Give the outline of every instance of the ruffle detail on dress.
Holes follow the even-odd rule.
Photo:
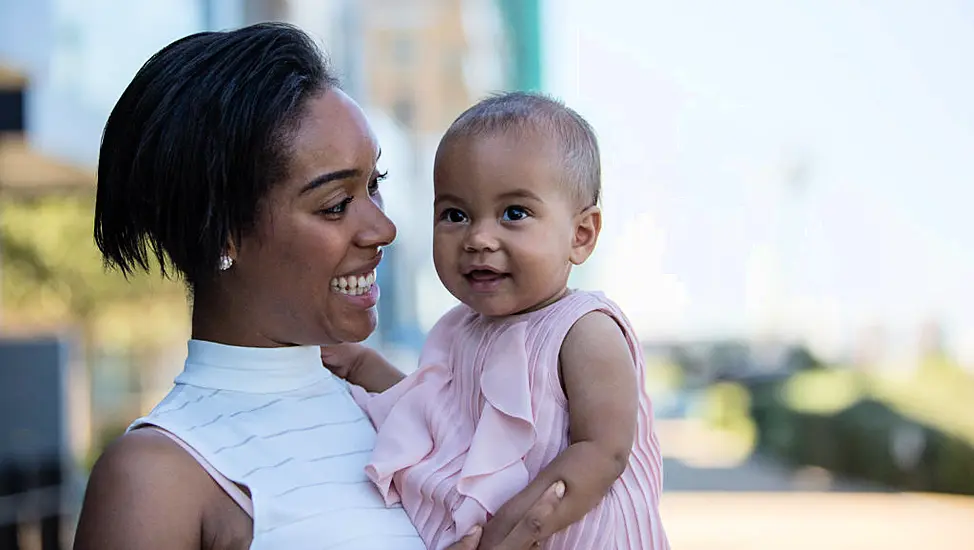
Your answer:
[[[392,485],[393,475],[420,462],[433,451],[436,434],[432,434],[427,420],[429,412],[427,405],[437,400],[448,398],[444,393],[448,388],[451,380],[450,372],[441,364],[431,364],[418,370],[388,390],[379,394],[369,394],[360,388],[353,391],[353,396],[369,417],[377,431],[377,437],[371,460],[366,467],[366,474],[377,486],[387,506],[400,502],[400,496]],[[418,409],[424,414],[415,414]]]
[[[475,500],[492,515],[531,480],[523,460],[536,441],[526,344],[526,327],[524,323],[517,323],[506,328],[496,339],[485,362],[480,379],[481,390],[485,403],[463,466],[457,488],[459,493]]]
[[[366,467],[366,474],[376,485],[388,505],[401,501],[392,479],[411,502],[423,501],[422,484],[445,467],[456,468],[458,459],[461,465],[456,489],[461,498],[452,512],[454,533],[461,534],[482,523],[531,481],[523,460],[536,441],[531,395],[525,324],[519,323],[504,328],[487,351],[479,379],[480,391],[484,398],[479,418],[472,420],[466,414],[457,414],[447,422],[431,422],[431,414],[442,414],[446,411],[460,411],[465,398],[450,371],[439,361],[422,365],[420,369],[386,392],[359,400],[375,425],[378,433],[372,459]],[[473,433],[469,447],[457,448],[455,432]],[[410,470],[422,464],[423,479],[410,479]],[[458,368],[473,368],[472,364]]]

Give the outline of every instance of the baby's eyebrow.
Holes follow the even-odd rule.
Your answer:
[[[508,192],[501,195],[500,198],[505,199],[527,199],[539,202],[543,202],[541,198],[538,195],[527,189],[519,189],[512,191]]]
[[[452,194],[446,193],[441,194],[436,194],[434,201],[434,206],[444,202],[457,203],[462,203],[463,201],[458,197]]]

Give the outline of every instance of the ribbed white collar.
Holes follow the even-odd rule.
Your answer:
[[[188,353],[183,372],[174,380],[178,383],[213,389],[265,394],[292,391],[317,383],[332,376],[330,372],[322,366],[319,347],[315,346],[304,346],[269,348],[253,348],[232,346],[199,340],[189,340]]]

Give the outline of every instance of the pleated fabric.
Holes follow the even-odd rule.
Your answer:
[[[377,441],[365,473],[377,486],[387,505],[402,505],[429,549],[442,549],[485,520],[525,486],[569,444],[568,404],[559,379],[559,352],[568,330],[585,314],[599,310],[615,319],[626,335],[637,370],[640,392],[637,434],[627,468],[598,506],[581,520],[547,540],[543,547],[550,550],[589,549],[668,550],[669,544],[658,512],[662,481],[662,458],[653,426],[653,412],[645,387],[645,360],[631,325],[617,305],[600,293],[573,291],[557,302],[537,311],[504,318],[487,318],[462,305],[448,312],[431,330],[416,372],[383,394],[369,394],[353,386],[353,395],[377,427]]]

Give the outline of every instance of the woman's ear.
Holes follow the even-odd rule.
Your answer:
[[[573,238],[570,259],[571,263],[575,265],[579,265],[585,262],[594,250],[600,233],[602,224],[601,215],[601,211],[598,206],[594,205],[585,209],[575,216]]]
[[[224,252],[219,259],[219,267],[220,271],[225,271],[232,267],[238,256],[238,250],[234,240],[231,236],[228,240],[227,245]]]

